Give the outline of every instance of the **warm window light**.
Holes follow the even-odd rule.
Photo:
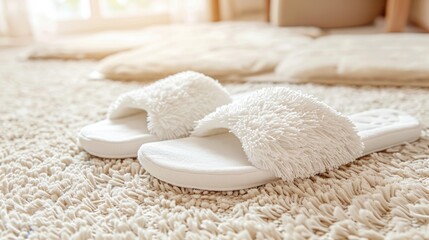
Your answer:
[[[107,17],[117,17],[134,15],[140,15],[150,13],[163,12],[167,11],[168,7],[167,5],[167,1],[151,0],[99,0],[100,4],[101,14]]]
[[[139,16],[147,14],[167,12],[168,10],[168,5],[166,0],[36,0],[38,1],[31,0],[27,0],[31,11],[43,15],[52,19],[59,20],[86,19],[93,18],[99,15],[103,17],[122,17]]]
[[[45,40],[58,35],[69,34],[78,34],[88,32],[115,30],[121,30],[142,28],[146,26],[160,24],[167,24],[173,22],[187,22],[210,21],[209,0],[0,0],[0,37],[24,38],[28,39]]]
[[[0,36],[6,35],[7,34],[9,29],[8,30],[8,25],[4,15],[2,14],[1,13],[4,13],[5,11],[4,3],[1,0],[0,3]]]
[[[89,0],[51,0],[48,2],[52,2],[54,6],[55,14],[56,12],[56,19],[87,19],[91,17],[91,13],[90,4]]]
[[[36,17],[48,19],[53,20],[62,20],[81,19],[90,18],[90,6],[89,1],[81,0],[39,0],[37,1],[27,0],[28,4],[28,8],[33,18]]]
[[[36,0],[27,0],[27,4],[30,15],[30,22],[33,28],[36,29],[36,37],[41,38],[53,34],[74,33],[115,29],[142,27],[149,24],[164,23],[168,22],[169,18],[168,14],[169,12],[168,0]]]

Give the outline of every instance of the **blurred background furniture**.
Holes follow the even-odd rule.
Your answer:
[[[429,0],[362,0],[354,1],[332,0],[310,0],[306,1],[294,0],[260,0],[264,2],[264,20],[275,25],[282,26],[315,26],[325,28],[352,27],[370,24],[378,17],[384,13],[386,18],[385,27],[385,32],[403,32],[409,20],[427,31],[429,30]],[[221,0],[211,0],[211,19],[213,22],[222,21]]]
[[[411,8],[410,13],[410,22],[425,30],[427,33],[429,30],[429,1],[427,0],[412,0],[410,8]]]
[[[222,4],[225,4],[226,2],[227,1],[215,0],[210,0],[211,16],[211,21],[215,22],[223,20],[222,19]],[[264,2],[263,9],[264,20],[268,22],[270,21],[271,4],[271,0],[259,0]],[[235,0],[226,0],[230,2],[229,3]],[[247,2],[245,3],[243,2],[244,4],[248,4]]]
[[[299,0],[40,0],[36,1],[22,0],[0,0],[0,41],[7,44],[49,39],[54,36],[121,29],[136,29],[148,26],[172,23],[231,21],[266,21],[278,26],[313,26],[325,28],[340,28],[366,25],[371,26],[374,20],[385,15],[386,19],[379,30],[383,29],[387,32],[402,32],[410,22],[425,30],[429,31],[429,0],[307,0],[303,1]]]
[[[402,32],[404,29],[407,23],[409,14],[410,4],[410,0],[387,0],[386,11],[386,29],[385,27],[386,32]]]
[[[274,25],[283,26],[313,26],[327,28],[351,27],[371,24],[384,10],[385,0],[361,0],[355,1],[333,0],[308,0],[304,1],[300,0],[271,0],[271,21]]]

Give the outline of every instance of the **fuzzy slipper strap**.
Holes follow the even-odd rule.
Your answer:
[[[192,134],[194,136],[206,136],[229,131],[235,135],[240,141],[249,161],[256,167],[273,172],[276,176],[288,181],[297,178],[304,178],[336,168],[344,164],[351,162],[361,155],[363,146],[354,126],[348,118],[341,115],[332,108],[310,96],[281,87],[262,89],[221,107],[198,122]]]
[[[225,89],[215,80],[202,74],[188,71],[176,74],[156,82],[144,88],[129,92],[119,96],[115,102],[110,106],[108,114],[108,119],[115,119],[131,115],[142,111],[146,111],[148,116],[148,128],[149,132],[163,139],[173,139],[188,136],[193,128],[195,121],[199,120],[220,106],[231,102],[231,98]]]

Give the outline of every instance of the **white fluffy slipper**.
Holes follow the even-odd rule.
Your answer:
[[[89,153],[96,156],[108,158],[117,158],[136,157],[139,147],[145,143],[163,140],[180,138],[188,136],[193,128],[195,121],[199,120],[220,106],[231,102],[231,98],[227,92],[218,82],[207,76],[194,72],[183,72],[158,81],[144,88],[129,92],[119,96],[109,108],[107,119],[93,124],[88,125],[81,129],[79,136],[80,145]]]
[[[200,120],[190,137],[173,140],[143,144],[138,153],[138,158],[143,167],[154,177],[178,186],[210,190],[233,190],[247,188],[267,183],[278,178],[289,181],[299,178],[305,178],[337,168],[352,161],[361,156],[406,142],[413,141],[420,137],[421,127],[416,119],[401,111],[386,109],[373,110],[346,117],[310,96],[284,88],[277,87],[259,90],[222,107]]]

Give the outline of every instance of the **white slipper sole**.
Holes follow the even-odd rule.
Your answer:
[[[138,158],[143,167],[153,176],[168,183],[183,187],[195,188],[207,190],[221,191],[242,189],[261,185],[279,179],[271,172],[257,168],[251,164],[242,148],[241,142],[231,132],[204,137],[190,137],[181,139],[159,142],[155,142],[142,145],[138,153]],[[363,155],[415,140],[420,137],[421,127],[418,121],[413,117],[401,111],[386,109],[380,109],[360,113],[348,117],[356,127],[365,147]]]
[[[117,119],[108,119],[88,125],[81,129],[78,135],[79,143],[87,152],[93,155],[105,158],[121,158],[136,157],[136,151],[142,144],[152,142],[159,141],[159,138],[149,133],[147,126],[147,114],[144,112]]]

